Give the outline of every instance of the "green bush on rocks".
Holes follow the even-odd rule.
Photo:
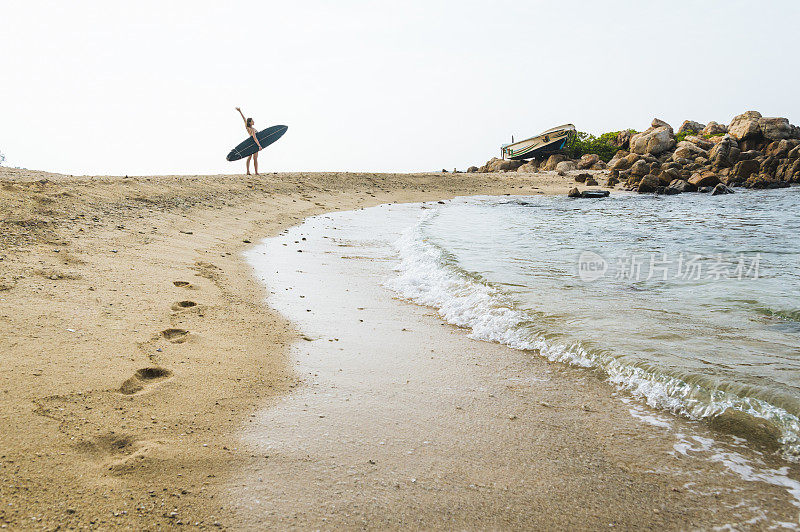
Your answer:
[[[572,159],[576,159],[586,154],[597,154],[603,162],[608,162],[620,148],[612,143],[620,132],[611,132],[605,133],[597,137],[587,132],[577,131],[570,139],[565,147],[565,153]]]

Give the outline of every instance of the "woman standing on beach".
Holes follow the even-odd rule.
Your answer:
[[[251,118],[246,118],[242,112],[240,107],[236,107],[236,109],[243,118],[247,132],[254,140],[260,151],[262,147],[257,137],[257,131],[254,127],[254,120]],[[258,151],[252,155],[248,156],[246,161],[247,175],[250,175],[250,162],[253,158],[254,164],[255,175],[258,175]]]

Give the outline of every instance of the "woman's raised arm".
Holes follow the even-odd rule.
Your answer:
[[[239,107],[234,108],[238,111],[242,118],[244,122],[246,127],[247,127],[247,122],[245,117],[240,107]]]

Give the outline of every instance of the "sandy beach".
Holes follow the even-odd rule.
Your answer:
[[[231,176],[80,177],[2,168],[0,198],[3,215],[0,296],[3,430],[0,434],[0,522],[12,528],[101,527],[153,528],[175,522],[175,509],[184,523],[223,524],[230,513],[218,493],[218,479],[248,459],[227,450],[237,446],[235,431],[259,408],[288,393],[299,382],[285,351],[297,335],[290,323],[264,305],[265,293],[239,255],[253,242],[298,223],[311,214],[396,201],[415,201],[478,193],[534,193],[567,190],[564,178],[459,174],[382,175],[352,174],[267,174],[259,177]]]
[[[329,296],[303,303],[314,311],[302,321],[285,308],[282,314],[268,306],[270,293],[256,278],[241,253],[314,215],[391,203],[440,200],[467,195],[566,194],[575,181],[552,173],[430,174],[293,173],[239,176],[76,177],[2,168],[0,173],[3,220],[0,289],[1,346],[0,524],[11,529],[155,529],[176,526],[241,529],[288,528],[599,528],[603,527],[688,529],[731,523],[758,511],[797,524],[797,509],[786,488],[732,474],[724,464],[697,457],[676,460],[657,426],[639,421],[600,378],[468,338],[423,307],[398,303],[353,281],[352,286],[306,285],[307,293]],[[432,430],[436,444],[415,455],[364,446],[365,440],[422,441]],[[369,336],[345,324],[358,322],[352,301],[360,296],[376,310]],[[358,279],[371,274],[366,268],[338,261],[332,271]],[[318,398],[349,385],[351,405]],[[769,466],[789,468],[796,479],[795,466],[765,457]],[[258,439],[268,429],[277,451]],[[740,507],[743,499],[760,501],[757,509]],[[707,429],[677,421],[701,436]],[[337,334],[338,342],[308,341]],[[382,352],[365,364],[364,352]],[[330,361],[334,343],[341,360]],[[456,380],[464,385],[441,391]],[[388,362],[403,358],[399,369]],[[435,482],[429,473],[443,471]]]

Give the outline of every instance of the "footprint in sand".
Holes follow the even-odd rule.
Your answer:
[[[186,339],[188,332],[187,330],[176,328],[169,328],[161,331],[161,335],[167,340],[173,343],[183,343]]]
[[[129,434],[111,432],[106,434],[100,435],[87,440],[82,441],[77,444],[78,449],[99,458],[103,458],[125,454],[131,451],[137,440]]]
[[[177,281],[173,281],[173,285],[180,288],[194,289],[195,288],[190,282],[181,280],[175,280]]]
[[[183,300],[185,301],[180,301],[173,304],[171,308],[173,311],[177,311],[189,309],[197,306],[196,302],[188,300]]]
[[[133,376],[124,381],[119,390],[123,395],[131,395],[141,391],[148,385],[171,377],[172,372],[166,368],[156,367],[149,367],[138,369]]]
[[[118,434],[111,432],[78,443],[77,448],[90,456],[95,460],[106,465],[109,470],[114,473],[120,473],[131,470],[146,459],[151,452],[158,448],[158,444],[150,441],[140,440],[129,434]]]

